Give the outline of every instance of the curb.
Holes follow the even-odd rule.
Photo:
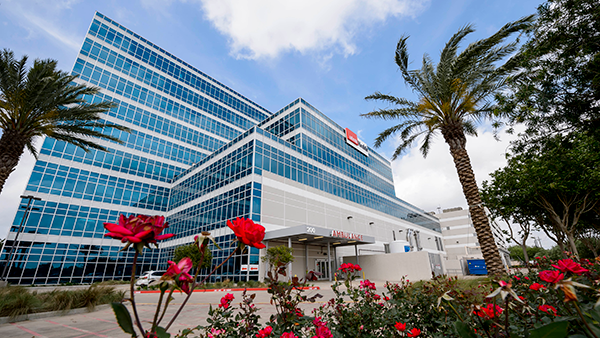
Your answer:
[[[194,293],[199,292],[203,293],[206,292],[225,292],[242,291],[246,290],[247,291],[266,291],[269,289],[267,288],[224,288],[222,289],[205,289],[195,290],[193,291]],[[139,291],[134,291],[135,294],[152,293],[159,293],[162,291],[158,290],[137,290]],[[306,287],[298,288],[301,290],[320,290],[320,287],[316,286],[312,286],[314,287]]]
[[[90,311],[86,308],[81,308],[73,309],[66,311],[58,311],[44,312],[34,313],[23,315],[18,316],[13,318],[9,317],[0,317],[0,324],[5,324],[9,323],[20,322],[29,320],[40,319],[51,317],[72,315],[93,312],[102,310],[110,308],[111,304],[103,304],[95,307],[94,309]]]

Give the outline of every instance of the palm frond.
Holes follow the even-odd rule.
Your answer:
[[[130,131],[127,127],[103,121],[102,114],[117,105],[109,101],[92,103],[85,102],[85,97],[99,93],[99,89],[81,84],[73,84],[77,76],[62,71],[57,68],[57,62],[53,60],[35,60],[32,67],[28,69],[26,56],[18,60],[14,58],[14,53],[5,49],[0,54],[0,128],[4,131],[11,130],[14,135],[19,135],[23,138],[18,141],[25,145],[32,154],[37,155],[32,141],[37,137],[47,135],[76,145],[87,151],[89,148],[105,149],[97,144],[97,140],[102,139],[114,142],[121,142],[118,138],[104,132],[113,130]]]
[[[392,156],[392,160],[396,159],[409,148],[410,148],[415,141],[419,136],[425,132],[421,131],[421,132],[411,135],[412,136],[405,140],[404,139],[402,144],[396,148]]]
[[[399,133],[402,143],[394,152],[394,159],[422,135],[420,150],[425,157],[428,153],[430,145],[438,130],[455,130],[450,133],[444,133],[444,137],[455,137],[464,141],[464,135],[477,135],[476,125],[484,119],[499,117],[495,114],[495,107],[492,103],[493,95],[504,87],[506,78],[518,62],[517,58],[511,59],[504,65],[497,66],[505,58],[516,51],[517,45],[516,41],[506,43],[507,38],[530,27],[534,16],[528,16],[506,25],[490,37],[471,43],[459,54],[460,43],[475,29],[470,25],[464,26],[449,39],[441,53],[437,66],[427,54],[423,55],[420,69],[409,69],[409,56],[407,48],[408,36],[402,36],[397,43],[395,54],[395,61],[405,82],[419,98],[416,102],[377,92],[365,98],[369,100],[381,100],[398,107],[376,110],[360,116],[388,120],[400,119],[401,123],[385,130],[376,138],[375,143],[378,147],[393,134]],[[453,144],[465,144],[461,141]]]
[[[375,140],[374,145],[375,148],[379,148],[383,142],[393,135],[399,132],[404,135],[404,131],[408,128],[411,130],[416,126],[414,125],[422,123],[417,121],[407,121],[391,127],[385,130],[379,134]],[[406,137],[402,137],[403,139]]]
[[[416,104],[412,101],[403,98],[399,98],[391,95],[383,94],[379,92],[375,92],[375,93],[364,98],[367,100],[377,100],[386,101],[392,104],[394,104],[404,106],[404,105],[409,106],[416,106]]]
[[[465,120],[463,123],[463,130],[466,135],[473,136],[477,136],[477,129],[475,125],[472,121],[468,120]]]
[[[429,129],[425,134],[425,136],[422,142],[420,149],[421,152],[423,157],[426,158],[429,152],[430,148],[431,140],[435,135],[435,129]]]

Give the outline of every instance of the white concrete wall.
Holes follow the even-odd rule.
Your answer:
[[[432,275],[432,271],[428,252],[424,251],[413,252],[386,254],[363,256],[359,256],[359,264],[362,268],[366,279],[378,281],[386,281],[395,282],[400,281],[403,276],[412,281],[425,280],[431,279]],[[351,263],[356,264],[356,260],[354,256],[346,256],[343,263]]]
[[[261,177],[255,177],[262,185],[261,214],[261,225],[270,230],[307,224],[332,229],[372,236],[377,240],[377,245],[363,246],[359,248],[379,251],[383,252],[383,243],[391,243],[394,239],[393,231],[396,232],[397,239],[405,239],[406,232],[399,233],[398,231],[410,228],[421,231],[421,244],[423,249],[438,253],[434,237],[442,237],[441,233],[425,228],[381,212],[321,191],[286,178],[264,171]],[[348,215],[353,217],[348,219]]]

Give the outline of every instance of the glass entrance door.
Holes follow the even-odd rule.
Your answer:
[[[321,274],[318,276],[319,280],[325,280],[329,279],[329,265],[327,260],[325,259],[316,259],[315,264],[315,271],[316,271]]]

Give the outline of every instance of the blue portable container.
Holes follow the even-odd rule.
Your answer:
[[[471,260],[467,260],[468,273],[471,275],[487,275],[488,273],[486,265],[484,259],[469,259]]]

